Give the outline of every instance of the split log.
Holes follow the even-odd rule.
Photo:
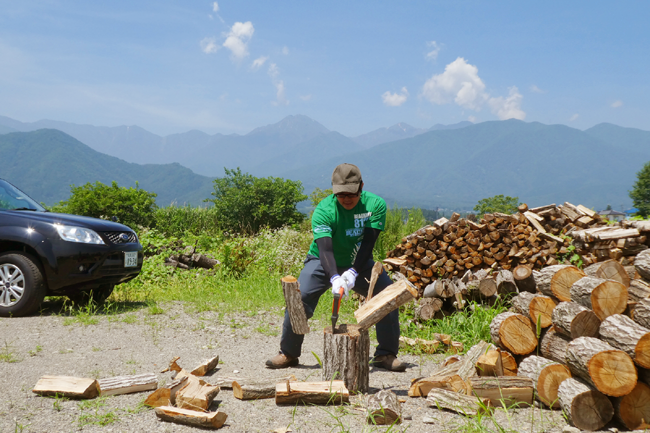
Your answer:
[[[515,358],[508,352],[497,349],[493,350],[489,350],[478,358],[476,365],[476,371],[479,376],[516,376],[518,368]]]
[[[425,321],[430,320],[436,318],[440,311],[443,305],[443,301],[438,298],[424,297],[419,300],[417,305],[414,310],[414,317],[416,320]]]
[[[204,376],[216,368],[219,363],[219,356],[217,356],[209,359],[205,361],[200,365],[195,368],[190,373],[195,376]]]
[[[350,325],[342,324],[335,329],[336,333],[332,333],[332,326],[325,328],[324,333],[323,364],[322,379],[328,381],[337,379],[343,380],[347,389],[352,392],[359,393],[366,393],[369,388],[369,358],[370,338],[367,330],[358,325]],[[382,291],[373,301],[381,296]]]
[[[446,280],[441,279],[437,279],[430,284],[425,287],[423,294],[423,298],[435,298],[444,299],[449,298],[453,296],[453,292],[448,284]]]
[[[383,272],[383,268],[381,262],[375,262],[371,271],[371,277],[367,294],[366,298],[366,302],[372,298],[377,279],[381,274]]]
[[[158,380],[156,375],[152,373],[128,376],[121,376],[102,379],[98,381],[101,396],[119,395],[138,392],[154,390],[158,387]]]
[[[514,295],[518,293],[518,289],[512,274],[509,270],[502,269],[498,273],[496,277],[497,292],[500,296],[504,297]]]
[[[611,280],[605,280],[593,277],[584,277],[574,283],[570,288],[571,300],[593,311],[601,321],[614,314],[620,314],[624,312],[627,306],[628,294],[627,288],[621,283]]]
[[[221,411],[207,413],[168,406],[162,406],[160,407],[156,407],[155,412],[157,417],[164,421],[187,425],[195,427],[210,429],[217,429],[222,427],[227,419],[227,415]]]
[[[496,280],[491,276],[486,273],[477,273],[477,277],[479,293],[481,299],[487,299],[492,297],[497,294],[497,287]]]
[[[253,400],[270,398],[274,398],[275,396],[277,381],[266,380],[268,381],[250,382],[242,382],[242,384],[235,380],[232,384],[233,393],[234,397],[240,400]]]
[[[614,409],[614,416],[617,419],[630,430],[647,430],[650,426],[650,385],[639,381],[632,392],[622,397],[611,398]]]
[[[584,269],[584,272],[589,276],[603,279],[612,280],[622,283],[626,287],[630,287],[630,278],[625,268],[616,260],[606,260],[608,261],[593,264]]]
[[[533,400],[534,388],[533,380],[527,377],[507,376],[501,376],[499,377],[473,377],[469,379],[469,383],[472,394],[482,399],[489,399],[490,405],[496,407],[501,406],[508,408],[515,404],[523,404],[532,405]]]
[[[649,297],[650,297],[650,285],[644,281],[639,279],[632,280],[628,289],[628,301],[638,302]]]
[[[330,404],[341,404],[349,402],[349,392],[342,380],[333,380],[335,381],[312,382],[299,382],[287,381],[276,384],[276,404],[280,405],[311,404],[319,405]]]
[[[623,351],[630,356],[637,365],[644,368],[650,368],[650,330],[638,324],[628,317],[623,315],[617,314],[609,317],[604,320],[600,326],[600,338],[607,343],[614,347]]]
[[[583,271],[574,266],[568,265],[556,265],[543,268],[536,276],[537,289],[545,295],[554,297],[561,301],[571,301],[570,290],[573,284],[580,279],[586,276]]]
[[[211,377],[210,380],[211,384],[218,386],[222,389],[233,389],[234,382],[237,382],[240,386],[259,382],[260,378],[241,377],[237,377],[231,376],[229,377],[224,376],[220,377]],[[292,375],[282,376],[276,378],[268,379],[275,384],[284,381],[297,381],[295,375],[291,374]]]
[[[288,313],[292,328],[294,333],[301,335],[309,333],[309,327],[301,296],[300,285],[296,278],[290,275],[284,277],[281,279],[283,292]]]
[[[536,327],[538,322],[542,328],[546,328],[552,325],[552,316],[556,303],[551,297],[538,294],[535,295],[528,292],[523,292],[512,299],[512,306],[514,311],[529,318],[532,324]]]
[[[81,378],[65,376],[42,376],[33,389],[32,392],[42,396],[57,396],[75,399],[91,399],[97,397],[100,392],[99,386],[97,380],[86,378]]]
[[[518,372],[518,376],[522,376],[527,377],[533,380],[536,393],[536,398],[550,408],[559,408],[558,393],[559,385],[565,380],[571,377],[570,371],[566,366],[551,360],[539,356],[531,355],[523,360],[519,365]]]
[[[423,353],[432,354],[436,352],[438,348],[441,343],[437,340],[427,340],[416,338],[415,339],[402,336],[399,336],[399,342],[400,348],[405,347],[417,348]]]
[[[171,406],[175,405],[175,395],[177,391],[183,387],[188,379],[188,375],[171,382],[169,385],[157,389],[146,398],[143,404],[150,407]]]
[[[490,411],[490,404],[488,399],[479,399],[478,397],[466,395],[443,389],[435,388],[430,390],[427,396],[427,402],[431,407],[450,410],[466,416],[476,415],[480,413],[485,413]]]
[[[552,321],[556,331],[572,339],[578,338],[584,336],[597,338],[599,334],[599,329],[601,321],[593,311],[575,302],[560,302],[553,311],[552,316]]]
[[[572,425],[582,430],[596,431],[602,429],[613,418],[614,410],[611,402],[606,396],[593,388],[573,378],[569,378],[562,382],[558,389],[558,394],[560,405]]]
[[[645,298],[637,303],[632,314],[632,319],[638,324],[646,328],[650,328],[650,298]]]
[[[635,267],[637,272],[646,280],[650,280],[650,249],[645,249],[636,255],[634,262]]]
[[[536,293],[537,289],[532,269],[526,266],[520,265],[514,268],[513,277],[519,291],[520,292],[525,292]]]
[[[542,338],[540,344],[540,354],[544,357],[552,360],[564,365],[566,365],[566,352],[570,339],[556,331],[555,327],[550,327]]]
[[[616,349],[607,343],[598,339],[590,337],[580,337],[570,342],[567,347],[566,358],[567,364],[571,371],[572,375],[579,377],[606,395],[616,397],[625,395],[631,392],[637,382],[637,372],[633,361],[624,351]]]
[[[387,287],[353,313],[361,329],[367,329],[378,322],[389,313],[418,296],[418,290],[404,279],[402,279]]]
[[[401,407],[396,394],[389,390],[382,390],[372,395],[368,399],[367,409],[368,411],[367,420],[369,424],[378,425],[395,425],[401,423]]]
[[[533,330],[531,322],[527,317],[516,313],[506,312],[498,315],[493,319],[490,325],[490,331],[493,342],[498,346],[506,349],[516,355],[525,355],[534,351],[537,346],[537,338]]]
[[[216,396],[221,391],[219,387],[208,384],[203,380],[189,374],[186,384],[181,389],[176,392],[175,401],[177,407],[183,409],[207,411]]]

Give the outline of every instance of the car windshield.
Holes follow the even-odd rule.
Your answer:
[[[16,210],[35,211],[44,212],[46,209],[10,183],[0,179],[0,210]]]

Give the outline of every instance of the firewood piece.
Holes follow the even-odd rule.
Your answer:
[[[301,382],[287,381],[276,384],[276,395],[275,399],[277,405],[313,404],[317,405],[334,404],[341,404],[349,402],[349,392],[342,380],[332,380],[334,381],[311,382]]]
[[[190,257],[194,267],[199,267],[207,269],[212,269],[221,262],[213,258],[203,254],[194,254]]]
[[[564,365],[566,365],[566,352],[570,339],[567,337],[556,331],[555,327],[553,326],[545,333],[540,342],[540,354],[544,357],[552,360]]]
[[[219,363],[219,356],[217,356],[204,361],[203,363],[192,370],[191,374],[195,376],[204,376],[216,368]]]
[[[592,310],[588,309],[577,303],[573,302],[560,302],[553,311],[552,316],[552,320],[555,330],[568,338],[573,339],[584,336],[589,337],[598,337],[601,321],[598,317]]]
[[[498,315],[493,319],[490,325],[490,331],[493,342],[498,346],[504,348],[517,355],[525,355],[531,353],[537,346],[537,339],[530,321],[527,317],[520,314],[510,312],[506,312]]]
[[[518,265],[513,271],[513,277],[519,291],[520,292],[525,292],[536,293],[536,283],[534,278],[532,269],[522,265]]]
[[[380,390],[380,391],[372,395],[368,398],[367,411],[367,423],[375,425],[395,425],[401,423],[401,407],[396,394],[389,390]]]
[[[193,410],[200,410],[207,411],[216,396],[221,391],[219,387],[208,384],[203,380],[190,374],[186,383],[181,389],[176,392],[175,403],[178,408]]]
[[[181,358],[179,357],[174,357],[170,362],[168,367],[159,372],[163,373],[168,371],[179,372],[183,369],[178,365],[177,361]]]
[[[525,203],[523,203],[518,206],[518,212],[522,213],[522,214],[529,210],[528,205]]]
[[[616,397],[625,395],[632,391],[637,382],[637,372],[633,361],[624,351],[616,349],[607,343],[598,339],[590,337],[579,337],[568,344],[566,355],[567,366],[570,368],[572,375],[577,376],[594,386],[605,395]]]
[[[589,277],[585,277],[572,284],[570,292],[572,301],[577,303],[593,311],[601,321],[614,314],[619,314],[624,312],[627,306],[628,292],[625,286],[618,282],[611,280],[604,280],[599,278]]]
[[[614,347],[623,351],[628,354],[637,365],[644,368],[650,368],[650,330],[638,324],[628,317],[620,314],[616,314],[605,319],[600,326],[600,338]]]
[[[555,265],[544,268],[537,274],[535,278],[538,290],[545,295],[555,297],[561,301],[571,301],[570,290],[573,284],[580,279],[586,276],[583,271],[574,266],[568,265]]]
[[[414,310],[414,318],[418,320],[425,321],[433,319],[436,315],[441,309],[443,305],[443,301],[438,298],[421,298],[418,303]]]
[[[169,385],[157,389],[146,398],[143,404],[150,407],[171,406],[175,405],[175,395],[177,391],[183,387],[188,379],[188,375],[171,382]]]
[[[424,298],[437,298],[444,299],[449,298],[453,296],[453,292],[450,288],[446,281],[447,280],[437,279],[430,284],[425,287],[423,295]]]
[[[223,426],[227,418],[227,414],[219,411],[215,412],[208,412],[208,413],[169,406],[155,407],[155,412],[157,417],[164,421],[187,425],[195,427],[211,429],[218,429]]]
[[[636,269],[640,276],[647,280],[650,280],[650,249],[645,249],[636,255],[634,261],[634,265]]]
[[[650,328],[650,298],[646,298],[639,301],[636,305],[632,314],[632,319],[638,324],[646,328]]]
[[[560,405],[572,425],[582,430],[594,431],[602,429],[613,418],[614,412],[612,404],[606,396],[592,387],[585,384],[573,378],[570,378],[563,381],[558,388],[558,394]]]
[[[292,328],[294,333],[301,335],[309,333],[309,327],[301,296],[300,285],[296,278],[290,275],[281,278],[283,292],[288,313]]]
[[[336,329],[336,333],[332,333],[332,326],[326,327],[324,331],[322,380],[327,381],[338,379],[343,380],[347,389],[352,392],[365,393],[369,390],[369,362],[370,338],[367,330],[358,325],[340,324]]]
[[[630,430],[647,430],[650,426],[650,385],[639,381],[632,392],[626,396],[613,398],[611,399],[614,409],[614,416],[617,419]]]
[[[118,395],[145,391],[154,390],[158,387],[158,380],[156,375],[152,373],[128,376],[120,376],[98,380],[98,384],[100,388],[100,395],[103,396]]]
[[[518,290],[514,280],[513,275],[509,270],[502,269],[498,273],[496,277],[497,293],[502,297],[518,294]]]
[[[459,393],[438,388],[432,388],[427,395],[427,403],[432,407],[450,410],[466,416],[471,416],[490,411],[489,399],[481,399],[474,396],[464,395]]]
[[[630,287],[630,278],[625,268],[616,260],[606,260],[608,261],[593,264],[584,269],[584,272],[589,276],[617,281],[621,283],[626,287]]]
[[[383,268],[380,262],[375,262],[372,269],[371,274],[368,291],[367,293],[366,302],[367,302],[372,298],[375,285],[378,278],[381,274],[383,272]]]
[[[558,393],[558,387],[564,380],[571,377],[571,373],[567,366],[539,356],[531,355],[523,360],[519,365],[518,370],[518,376],[522,376],[530,378],[533,380],[536,393],[536,398],[550,408],[559,408]]]
[[[441,343],[437,340],[426,340],[418,338],[411,338],[400,336],[399,341],[400,348],[405,347],[410,347],[419,349],[424,353],[432,354],[436,352],[438,347]]]
[[[249,382],[242,382],[241,385],[238,381],[234,381],[232,384],[233,393],[234,397],[240,400],[253,400],[270,398],[274,398],[275,396],[277,381],[273,380],[265,380],[267,381]]]
[[[418,296],[418,292],[416,288],[403,279],[402,279],[387,287],[358,309],[354,314],[358,324],[363,329],[367,329],[378,322],[389,313]]]
[[[540,233],[545,233],[546,231],[540,222],[540,218],[542,222],[543,220],[544,219],[540,217],[534,213],[528,211],[524,213],[524,215],[528,220],[533,227]]]
[[[478,286],[481,298],[486,299],[490,298],[497,294],[497,285],[495,279],[490,276],[486,276],[478,279],[480,285]]]
[[[527,292],[523,292],[512,299],[512,306],[515,312],[522,314],[530,319],[531,322],[536,328],[538,321],[542,329],[551,326],[552,322],[551,316],[556,305],[556,302],[550,297],[537,294],[537,295]]]
[[[534,396],[534,384],[532,379],[527,377],[509,376],[501,376],[499,377],[473,377],[469,379],[469,383],[472,394],[482,399],[488,399],[491,406],[497,407],[502,406],[507,408],[515,404],[521,404],[532,405]]]
[[[43,396],[53,396],[57,395],[63,397],[77,399],[91,399],[96,397],[100,394],[100,389],[97,380],[86,378],[82,378],[66,376],[51,376],[45,375],[40,378],[32,391],[37,394]]]
[[[479,357],[476,363],[476,371],[479,376],[516,376],[518,369],[515,358],[508,351],[502,351],[498,348],[494,350],[489,350],[484,354]]]
[[[630,301],[639,302],[644,299],[650,297],[650,284],[640,279],[632,279],[630,285],[628,288],[628,300]]]

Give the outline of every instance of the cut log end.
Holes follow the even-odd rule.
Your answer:
[[[588,370],[591,378],[598,390],[607,395],[612,396],[622,396],[630,393],[636,385],[637,381],[637,372],[633,362],[627,354],[619,350],[599,352],[592,357],[588,364]]]

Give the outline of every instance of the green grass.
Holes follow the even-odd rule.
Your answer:
[[[12,363],[16,363],[22,361],[22,359],[18,358],[14,352],[14,349],[12,345],[5,340],[4,346],[0,350],[0,362]]]

